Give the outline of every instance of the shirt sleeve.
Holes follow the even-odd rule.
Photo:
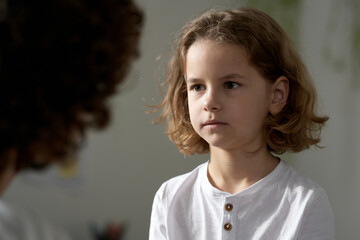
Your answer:
[[[317,240],[335,240],[334,223],[334,218],[329,201],[325,192],[322,188],[317,189],[313,196],[305,213],[300,230],[299,235],[299,240],[310,240],[308,239]]]
[[[160,187],[160,188],[157,192],[154,198],[151,215],[150,226],[149,236],[149,240],[166,240],[167,238],[166,216],[166,210],[165,212],[166,206],[164,185]]]

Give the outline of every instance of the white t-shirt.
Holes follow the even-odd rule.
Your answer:
[[[56,227],[51,224],[46,220],[36,215],[11,205],[0,200],[0,240],[70,240],[69,236],[61,229]]]
[[[207,177],[208,162],[199,166],[191,172],[171,179],[163,184],[157,192],[153,202],[149,238],[151,240],[218,240],[222,239],[245,240],[331,240],[335,239],[334,230],[334,220],[331,208],[325,192],[319,185],[299,174],[285,162],[281,161],[278,165],[270,174],[246,189],[236,194],[232,194],[218,190],[211,185]]]

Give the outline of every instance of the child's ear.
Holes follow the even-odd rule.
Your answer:
[[[270,111],[271,114],[274,115],[280,112],[285,106],[287,102],[289,91],[289,80],[284,76],[280,76],[272,85],[272,89]]]

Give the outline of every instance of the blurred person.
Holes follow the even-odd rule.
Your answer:
[[[141,31],[143,19],[143,13],[132,0],[54,0],[50,1],[28,0],[0,0],[0,137],[0,194],[4,192],[15,175],[23,169],[41,169],[53,163],[62,163],[79,148],[88,128],[101,129],[108,124],[110,117],[107,101],[116,91],[118,85],[125,79],[131,63],[138,55],[138,42]],[[4,239],[3,228],[0,224],[0,239]],[[0,214],[6,212],[6,207],[0,206]],[[9,237],[5,239],[17,239]]]

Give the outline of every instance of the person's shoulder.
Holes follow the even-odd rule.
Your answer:
[[[286,171],[285,169],[286,173],[284,175],[283,182],[286,186],[288,191],[299,194],[300,193],[303,195],[307,195],[312,197],[320,195],[326,195],[325,191],[322,186],[307,176],[301,173],[288,164],[286,163],[284,164]]]
[[[186,191],[189,187],[191,188],[199,178],[203,168],[206,168],[207,162],[198,166],[193,170],[189,172],[172,178],[164,182],[158,190],[156,195],[162,198],[166,196],[167,198],[171,198],[172,197],[177,193],[181,191]]]
[[[35,239],[39,240],[43,239],[50,240],[70,240],[70,237],[66,231],[59,226],[52,225],[49,221],[35,212],[30,211],[20,206],[16,205],[0,200],[0,239],[12,239],[16,240],[25,239]]]
[[[323,239],[334,239],[333,227],[334,225],[334,218],[329,200],[325,191],[322,186],[305,175],[304,175],[286,163],[285,170],[280,179],[282,185],[281,188],[283,194],[279,196],[286,201],[282,201],[284,204],[286,212],[293,214],[293,216],[301,216],[301,220],[299,234],[304,239]],[[291,218],[296,220],[296,217]]]

